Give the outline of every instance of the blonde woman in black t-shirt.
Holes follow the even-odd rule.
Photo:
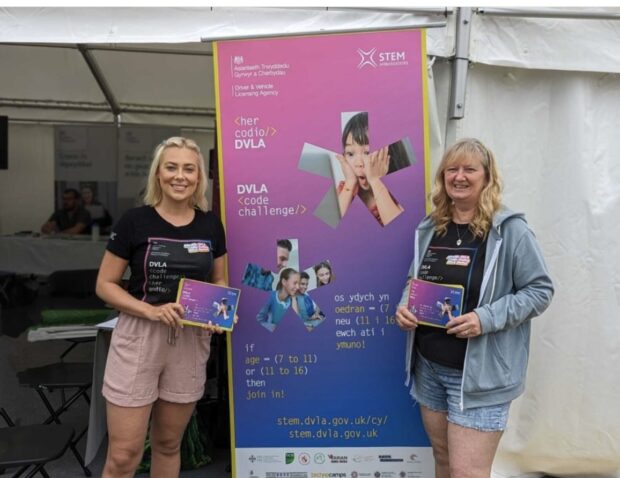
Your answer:
[[[205,192],[207,183],[203,158],[196,143],[188,138],[172,137],[157,146],[151,166],[143,206],[128,211],[115,226],[102,261],[97,282],[97,295],[120,312],[119,321],[113,335],[107,362],[102,393],[106,399],[109,443],[103,477],[132,477],[142,457],[147,430],[150,424],[151,464],[152,476],[178,476],[180,467],[180,443],[196,402],[203,394],[206,377],[206,363],[209,356],[211,331],[222,332],[217,328],[182,327],[183,307],[175,302],[179,278],[185,277],[226,285],[224,270],[226,247],[222,224],[214,214],[207,211]],[[128,266],[131,271],[128,290],[119,285]]]

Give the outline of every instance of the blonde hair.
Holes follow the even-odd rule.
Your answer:
[[[446,192],[444,180],[444,173],[447,168],[465,158],[473,156],[479,159],[484,168],[486,183],[480,195],[473,218],[469,225],[470,230],[475,237],[485,238],[492,226],[493,217],[501,206],[501,197],[502,185],[494,155],[481,141],[473,138],[465,138],[458,141],[445,152],[437,170],[431,195],[433,209],[430,215],[434,222],[437,233],[441,236],[445,236],[449,224],[452,220],[453,202]]]
[[[198,157],[198,166],[199,180],[195,191],[191,198],[190,205],[203,211],[208,211],[208,205],[205,195],[207,187],[207,180],[204,160],[199,147],[194,140],[182,137],[170,137],[159,144],[155,149],[148,176],[146,188],[143,201],[145,205],[155,206],[161,202],[162,198],[162,191],[157,177],[157,173],[165,150],[172,147],[189,149],[195,152]]]

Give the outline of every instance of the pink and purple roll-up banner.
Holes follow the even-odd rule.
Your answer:
[[[405,385],[405,335],[393,320],[413,253],[414,226],[425,215],[429,150],[426,114],[426,60],[424,30],[220,42],[215,46],[218,112],[218,135],[224,220],[227,233],[229,283],[241,289],[239,322],[229,340],[234,476],[258,478],[373,477],[434,477],[431,451],[417,408]]]

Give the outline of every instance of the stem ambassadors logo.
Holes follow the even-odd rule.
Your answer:
[[[378,52],[376,47],[369,50],[364,50],[358,47],[357,52],[361,58],[357,68],[361,69],[367,66],[374,68],[381,67],[403,66],[407,66],[408,64],[407,56],[405,51],[382,51]]]

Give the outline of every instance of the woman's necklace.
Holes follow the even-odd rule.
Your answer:
[[[459,224],[455,223],[457,235],[458,238],[456,242],[456,245],[459,246],[462,244],[462,241],[460,233]],[[463,238],[465,235],[464,233]]]

